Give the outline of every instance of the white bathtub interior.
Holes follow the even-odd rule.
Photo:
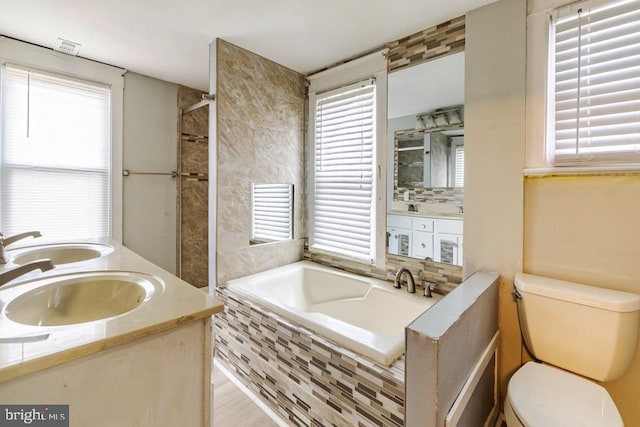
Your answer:
[[[388,282],[345,272],[308,261],[302,261],[227,282],[227,288],[242,295],[299,324],[336,342],[342,346],[385,366],[392,364],[404,351],[404,328],[423,312],[439,300],[440,296],[427,298],[395,288]]]

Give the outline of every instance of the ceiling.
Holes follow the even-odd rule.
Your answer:
[[[208,90],[208,45],[214,39],[221,38],[305,74],[367,51],[391,41],[448,20],[495,0],[460,0],[445,2],[438,0],[232,0],[46,0],[0,0],[0,34],[51,48],[58,37],[82,44],[79,56],[126,68],[131,71],[203,90]]]

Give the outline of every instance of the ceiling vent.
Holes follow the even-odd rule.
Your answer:
[[[54,50],[60,52],[74,56],[77,56],[81,47],[81,44],[66,40],[59,38],[55,41]]]

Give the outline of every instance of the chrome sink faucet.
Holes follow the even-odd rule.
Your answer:
[[[29,272],[34,270],[39,269],[43,272],[53,269],[55,267],[53,263],[50,259],[43,259],[28,263],[4,272],[0,273],[0,287],[5,285],[9,282]]]
[[[404,267],[401,267],[397,272],[395,277],[394,286],[396,288],[401,288],[402,281],[402,277],[405,273],[407,276],[406,285],[407,283],[407,292],[412,293],[416,293],[415,286],[415,281],[411,271]]]
[[[41,237],[41,233],[38,231],[31,231],[29,232],[21,233],[13,236],[4,238],[3,234],[0,231],[0,265],[8,263],[8,258],[5,252],[5,248],[9,245],[23,239],[27,237],[35,237],[33,238]]]

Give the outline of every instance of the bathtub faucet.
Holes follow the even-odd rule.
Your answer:
[[[411,293],[415,293],[415,281],[411,271],[404,267],[403,267],[398,270],[395,277],[394,286],[396,288],[401,288],[403,274],[407,273],[405,274],[409,277],[406,281],[407,287],[407,292]]]

